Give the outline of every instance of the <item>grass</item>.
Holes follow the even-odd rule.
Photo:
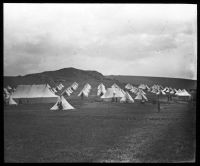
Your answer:
[[[195,144],[196,140],[195,125],[195,109],[191,109],[188,104],[173,103],[171,104],[161,104],[161,113],[157,113],[157,106],[149,103],[142,104],[138,103],[131,104],[115,103],[97,102],[88,100],[68,99],[68,101],[77,109],[73,111],[49,111],[53,104],[44,104],[20,105],[16,107],[9,106],[5,106],[4,113],[4,154],[5,162],[171,162],[190,161],[194,160]]]

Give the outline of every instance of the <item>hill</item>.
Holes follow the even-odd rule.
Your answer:
[[[89,83],[92,87],[92,91],[96,91],[97,86],[101,83],[104,83],[106,87],[109,87],[114,83],[118,84],[121,88],[123,87],[124,89],[125,84],[130,83],[136,86],[137,86],[142,83],[146,84],[150,86],[154,84],[160,84],[164,86],[170,86],[174,88],[196,89],[196,83],[198,83],[194,80],[191,80],[175,78],[154,77],[136,76],[127,76],[115,75],[105,76],[98,72],[97,71],[83,70],[78,69],[74,68],[63,68],[63,69],[52,71],[47,71],[39,73],[30,74],[23,76],[4,76],[4,88],[8,85],[12,86],[10,87],[15,87],[20,84],[43,84],[47,83],[51,86],[55,87],[57,85],[61,83],[66,87],[71,85],[75,81],[79,84],[81,88],[83,87],[85,83]]]
[[[106,76],[106,78],[115,79],[121,82],[122,83],[129,83],[137,86],[138,85],[142,83],[146,84],[150,86],[152,86],[154,84],[159,84],[163,86],[170,86],[174,88],[196,89],[197,85],[197,81],[195,80],[184,79],[178,78],[174,78],[160,77],[156,77],[138,76],[131,76],[113,75],[108,75],[110,76]]]
[[[60,70],[52,71],[47,71],[40,73],[29,74],[24,76],[4,76],[4,86],[5,88],[8,84],[12,87],[16,87],[17,85],[24,84],[43,84],[47,83],[51,86],[55,87],[57,85],[61,83],[65,86],[69,86],[74,82],[76,81],[80,85],[82,86],[83,84],[87,83],[91,84],[92,87],[97,87],[102,81],[107,87],[113,85],[111,84],[116,83],[122,86],[125,86],[118,81],[117,80],[104,77],[102,74],[96,71],[84,70],[82,70],[74,68],[65,68]]]

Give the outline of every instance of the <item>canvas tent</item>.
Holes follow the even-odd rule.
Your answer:
[[[59,103],[63,104],[62,105],[62,110],[66,110],[73,109],[75,108],[69,104],[66,99],[62,96],[58,98],[56,104],[49,110],[59,110]]]
[[[89,94],[88,91],[83,89],[84,90],[80,90],[82,91],[78,94],[78,96],[87,97],[88,97]]]
[[[70,86],[74,89],[72,90],[76,90],[78,87],[78,83],[75,82]]]
[[[114,88],[107,88],[106,93],[105,94],[101,96],[101,99],[104,101],[111,101],[115,98],[117,99],[115,100],[122,99],[120,98],[124,97],[124,95],[120,89],[116,88],[112,87]]]
[[[68,96],[72,95],[71,94],[68,90],[68,89],[65,91]]]
[[[111,88],[115,88],[120,89],[120,88],[115,82],[111,87]]]
[[[129,103],[134,103],[134,100],[133,99],[128,92],[125,92],[124,95],[120,100],[121,103],[126,103],[124,102]]]
[[[183,100],[187,100],[191,99],[192,96],[184,89],[181,91],[182,90],[177,90],[179,91],[175,94],[178,96],[178,99]]]
[[[9,98],[8,104],[11,105],[18,105],[13,99],[11,95]]]
[[[62,86],[58,85],[57,88],[59,90],[63,89],[62,88]]]
[[[166,95],[167,94],[163,91],[165,90],[161,90],[162,95]]]
[[[64,87],[62,83],[60,83],[59,86],[61,89]]]
[[[147,97],[142,93],[137,93],[137,97],[136,95],[135,100],[144,100],[148,101]]]
[[[78,95],[79,96],[84,97],[88,97],[89,93],[91,89],[91,85],[87,83],[84,87],[80,92]]]
[[[12,90],[12,89],[8,84],[7,88],[8,90]]]
[[[177,96],[183,96],[190,97],[191,95],[184,89],[180,92],[178,92]]]
[[[73,92],[74,91],[70,88],[72,87],[68,87],[63,93],[65,92],[69,97]]]
[[[11,95],[14,100],[18,103],[49,103],[56,102],[58,97],[58,96],[53,93],[48,87],[47,84],[40,84],[38,85],[18,85],[15,92]]]
[[[148,85],[146,85],[147,90],[149,91],[150,89]]]
[[[132,89],[133,86],[132,85],[128,83],[125,87],[127,89]]]
[[[9,95],[9,93],[7,89],[5,87],[4,89],[4,93],[8,95]]]
[[[136,94],[137,93],[139,89],[137,87],[133,87],[129,90],[133,93]]]
[[[100,84],[97,89],[98,89],[97,92],[97,96],[101,96],[105,94],[106,92],[105,86],[102,84]]]
[[[145,84],[141,84],[137,87],[140,89],[146,90],[144,89],[146,89],[146,85]]]
[[[180,96],[178,95],[182,93],[181,89],[178,89],[175,94],[175,95]]]
[[[71,87],[69,87],[68,90],[70,93],[73,93],[73,89],[72,91]]]

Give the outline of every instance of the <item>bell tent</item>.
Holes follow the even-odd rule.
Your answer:
[[[59,110],[59,104],[61,104],[61,109],[63,110],[67,110],[74,109],[74,107],[69,104],[66,99],[62,96],[60,97],[59,97],[56,103],[50,110]]]

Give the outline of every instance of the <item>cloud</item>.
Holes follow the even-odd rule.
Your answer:
[[[53,5],[47,4],[4,4],[4,67],[6,75],[15,75],[41,71],[59,69],[65,67],[75,67],[84,69],[97,70],[105,74],[117,74],[136,75],[173,76],[190,78],[194,76],[196,71],[197,47],[196,36],[197,32],[196,23],[196,5],[134,5],[94,4],[65,4],[61,5],[57,4]],[[161,62],[168,62],[161,65]],[[172,66],[169,70],[168,66]]]

